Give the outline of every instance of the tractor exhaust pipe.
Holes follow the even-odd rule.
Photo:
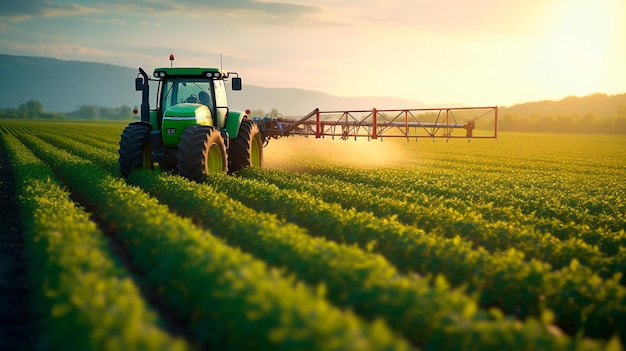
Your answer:
[[[136,91],[142,91],[142,100],[140,114],[142,122],[150,123],[150,119],[149,88],[149,79],[147,74],[140,66],[139,70],[139,74],[143,77],[136,77],[135,82],[135,87]]]

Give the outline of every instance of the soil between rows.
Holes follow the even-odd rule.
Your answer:
[[[31,349],[37,333],[32,315],[31,292],[28,280],[26,260],[24,256],[24,241],[16,195],[16,183],[10,162],[4,148],[0,148],[0,203],[2,207],[0,211],[0,350],[24,350]]]

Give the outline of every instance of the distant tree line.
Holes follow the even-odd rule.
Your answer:
[[[590,112],[602,117],[623,114],[626,112],[626,94],[609,95],[601,93],[597,93],[581,97],[575,96],[570,96],[557,101],[549,100],[530,102],[523,103],[504,108],[508,112],[514,112],[524,116],[528,116],[535,113],[554,115],[573,112],[583,115]]]
[[[501,108],[499,115],[499,130],[504,131],[535,132],[568,133],[626,134],[626,94],[607,96],[603,94],[595,94],[584,98],[569,97],[559,101],[545,101],[529,103]],[[36,100],[30,100],[19,105],[18,109],[0,109],[0,118],[35,119],[106,119],[119,120],[138,119],[139,117],[133,114],[131,106],[109,107],[101,107],[93,105],[82,105],[77,110],[67,113],[46,112],[40,102]],[[272,109],[269,113],[259,110],[254,110],[249,114],[253,117],[263,117],[267,114],[273,117],[281,115],[277,109]],[[568,109],[575,112],[561,113],[555,111]]]
[[[621,94],[609,96],[599,93],[582,97],[570,96],[558,101],[542,101],[526,103],[500,109],[499,130],[506,131],[569,133],[591,133],[614,134],[626,134],[626,94]],[[572,111],[567,113],[562,111]]]
[[[17,109],[0,109],[0,117],[3,118],[31,119],[64,119],[67,117],[62,114],[44,111],[42,104],[38,101],[34,100],[29,100],[28,102],[20,104]]]
[[[505,114],[499,118],[499,130],[504,131],[537,132],[564,133],[624,134],[626,134],[626,116],[600,117],[593,113],[589,113],[582,115],[577,113],[563,114],[541,114],[535,113],[528,116],[523,116],[516,114]]]
[[[41,103],[36,100],[30,100],[22,104],[16,109],[0,109],[0,118],[33,119],[66,119],[70,118],[81,119],[106,119],[123,120],[139,118],[132,113],[132,108],[125,105],[113,108],[107,107],[102,107],[91,105],[86,105],[80,106],[77,110],[67,113],[58,113],[45,111]]]
[[[79,109],[69,113],[66,115],[71,118],[96,119],[111,119],[124,120],[132,118],[139,118],[132,114],[132,107],[124,105],[123,106],[111,108],[107,107],[100,107],[92,105],[81,105]]]
[[[56,113],[44,111],[42,104],[38,101],[34,100],[30,100],[22,104],[16,109],[0,109],[0,118],[37,119],[66,119],[70,118],[79,119],[109,119],[118,120],[139,119],[138,115],[133,114],[133,110],[130,106],[124,105],[117,107],[101,107],[93,105],[83,105],[74,111],[66,113]],[[262,110],[252,110],[249,116],[258,117],[263,117],[268,114],[272,117],[280,115],[277,109],[273,108],[269,113],[267,113]]]

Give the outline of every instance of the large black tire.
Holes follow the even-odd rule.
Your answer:
[[[210,172],[223,173],[227,172],[228,166],[228,157],[224,140],[219,130],[213,127],[198,125],[194,125],[186,128],[181,137],[177,154],[178,166],[178,170],[180,174],[189,179],[201,183],[206,179],[206,175]]]
[[[126,178],[133,170],[141,168],[146,169],[153,169],[152,151],[149,142],[149,138],[151,127],[145,124],[131,124],[124,129],[119,144],[119,169],[122,177]]]
[[[263,151],[261,134],[256,123],[248,119],[242,119],[237,138],[230,138],[229,157],[229,173],[233,173],[245,167],[262,167],[262,153]]]

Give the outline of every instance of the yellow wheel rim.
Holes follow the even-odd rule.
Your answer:
[[[223,172],[223,159],[221,150],[218,144],[214,143],[210,145],[207,155],[207,171],[211,173],[219,173]]]
[[[257,138],[253,138],[251,148],[251,153],[250,158],[251,156],[251,166],[254,167],[261,167],[261,150]]]

